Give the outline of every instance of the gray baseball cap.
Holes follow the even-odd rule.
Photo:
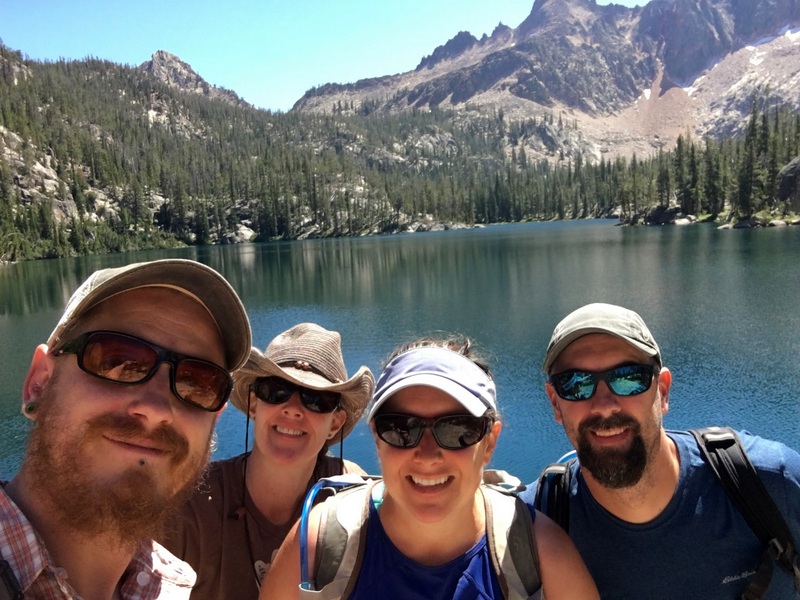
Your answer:
[[[223,276],[213,269],[199,262],[183,259],[164,259],[127,265],[122,267],[102,269],[94,272],[72,295],[61,318],[48,339],[47,345],[51,350],[68,340],[77,323],[93,307],[115,295],[138,288],[147,287],[165,287],[175,289],[193,298],[207,310],[219,330],[224,345],[227,369],[232,372],[242,366],[249,357],[251,346],[251,329],[245,309],[236,292]]]
[[[548,345],[543,366],[544,373],[549,373],[551,367],[562,351],[575,340],[585,335],[593,333],[601,333],[618,337],[651,357],[655,357],[660,366],[662,362],[660,349],[643,319],[635,312],[620,306],[602,303],[592,303],[584,306],[572,312],[555,327]]]

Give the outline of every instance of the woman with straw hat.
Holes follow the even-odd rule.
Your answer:
[[[311,323],[301,323],[278,335],[263,352],[253,346],[248,362],[234,375],[235,385],[230,402],[254,421],[254,443],[250,452],[212,464],[205,482],[189,501],[167,531],[166,545],[175,554],[191,564],[199,576],[192,598],[255,599],[274,554],[298,517],[306,492],[318,479],[347,472],[363,473],[356,464],[328,455],[329,446],[342,442],[358,421],[373,391],[374,377],[364,365],[349,379],[341,351],[340,334]]]

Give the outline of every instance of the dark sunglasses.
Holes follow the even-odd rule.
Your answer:
[[[437,418],[423,418],[411,415],[386,413],[377,415],[373,419],[374,427],[379,438],[393,447],[405,449],[415,448],[420,442],[425,429],[431,429],[434,439],[441,448],[448,450],[460,450],[476,444],[481,441],[488,431],[491,420],[486,417],[478,417],[470,415],[450,415]]]
[[[581,401],[590,399],[594,394],[600,381],[604,381],[613,393],[619,396],[632,396],[644,393],[651,387],[655,371],[657,367],[651,364],[630,364],[599,372],[576,370],[569,370],[549,376],[549,381],[560,398],[569,401]]]
[[[134,385],[146,382],[155,374],[162,363],[171,364],[170,381],[172,392],[187,405],[211,412],[220,410],[227,400],[232,388],[232,380],[228,371],[211,362],[177,353],[133,336],[109,331],[92,331],[80,335],[54,351],[56,356],[62,353],[76,354],[79,368],[85,372],[102,380],[125,385]]]
[[[259,399],[269,404],[277,405],[287,402],[294,393],[299,393],[302,405],[310,411],[318,413],[330,413],[339,408],[341,396],[339,393],[312,389],[296,385],[277,376],[258,377],[253,384],[252,390]]]

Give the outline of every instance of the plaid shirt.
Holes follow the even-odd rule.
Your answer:
[[[25,516],[0,487],[0,552],[15,574],[27,598],[47,600],[81,599],[69,584],[66,569],[55,566],[41,539]],[[160,545],[153,541],[139,546],[121,580],[121,597],[126,600],[188,599],[196,578],[194,571],[188,564],[176,558]]]

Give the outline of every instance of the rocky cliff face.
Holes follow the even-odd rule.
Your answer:
[[[340,101],[357,108],[367,101],[379,111],[397,111],[435,107],[503,111],[513,118],[527,118],[562,111],[584,131],[597,157],[612,149],[615,154],[647,153],[663,145],[671,146],[678,134],[689,132],[697,135],[729,133],[738,128],[755,92],[769,91],[772,101],[800,107],[796,84],[800,79],[800,0],[651,0],[644,7],[600,6],[593,0],[536,0],[529,16],[514,30],[502,25],[481,40],[464,31],[433,51],[411,72],[343,85],[329,84],[309,91],[293,106],[295,111],[328,112]]]
[[[226,89],[211,85],[193,70],[191,66],[178,57],[160,49],[152,55],[151,60],[140,65],[140,69],[173,88],[186,92],[199,94],[209,98],[223,101],[234,105],[241,106],[249,105],[234,92]]]

